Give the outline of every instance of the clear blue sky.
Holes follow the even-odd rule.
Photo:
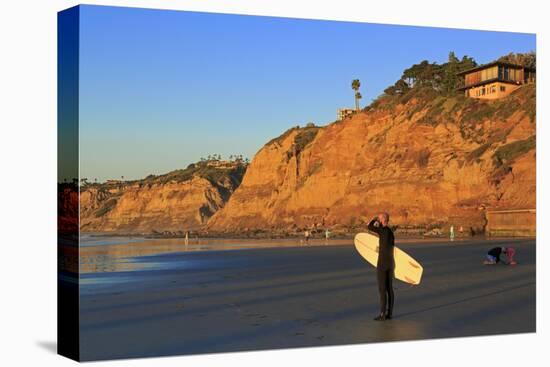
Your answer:
[[[81,177],[102,181],[109,178],[133,179],[181,168],[210,154],[242,154],[250,158],[268,141],[292,126],[313,122],[322,125],[335,121],[336,108],[354,105],[351,79],[361,79],[362,106],[367,104],[401,76],[404,69],[425,59],[441,63],[446,62],[450,50],[460,58],[466,53],[480,63],[488,62],[510,52],[527,52],[535,49],[535,34],[527,34],[281,18],[94,6],[81,6],[80,54],[80,131]]]

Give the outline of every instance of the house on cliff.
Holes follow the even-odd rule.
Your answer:
[[[343,120],[347,117],[352,115],[355,111],[354,109],[348,108],[339,108],[337,111],[337,120],[339,121]]]
[[[536,70],[533,68],[529,68],[519,65],[497,61],[463,71],[457,74],[460,78],[460,82],[459,91],[463,91],[466,97],[485,99],[496,99],[501,98],[511,93],[522,85],[536,82],[535,81]]]

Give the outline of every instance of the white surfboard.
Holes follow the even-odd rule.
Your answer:
[[[423,268],[416,260],[400,249],[394,246],[394,255],[395,267],[394,274],[395,278],[407,283],[415,285],[419,285],[422,277]],[[354,244],[357,250],[363,258],[375,267],[377,266],[378,256],[379,237],[377,235],[369,233],[360,233],[355,236]]]

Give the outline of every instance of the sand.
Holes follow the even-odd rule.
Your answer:
[[[394,284],[396,299],[393,319],[385,322],[372,321],[379,309],[375,269],[358,255],[353,245],[296,247],[198,252],[177,252],[128,258],[127,262],[136,265],[124,271],[83,274],[81,289],[81,360],[91,360],[318,346],[514,333],[534,332],[536,327],[535,239],[488,241],[484,240],[414,244],[406,243],[399,245],[424,266],[424,277],[420,286],[411,286],[396,280]],[[496,245],[515,246],[518,266],[483,266],[482,261],[487,250]]]

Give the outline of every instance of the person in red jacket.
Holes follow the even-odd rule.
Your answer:
[[[484,262],[485,265],[493,265],[497,264],[501,262],[508,265],[517,265],[516,261],[514,260],[515,250],[513,247],[496,247],[489,250],[486,256],[486,260]],[[501,260],[501,255],[506,255],[508,261]]]

